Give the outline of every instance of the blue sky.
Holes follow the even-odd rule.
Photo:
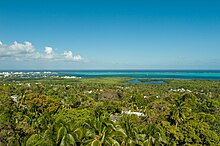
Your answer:
[[[11,0],[0,0],[0,69],[220,69],[220,0],[110,0]]]

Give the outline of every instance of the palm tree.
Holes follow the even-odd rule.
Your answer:
[[[147,124],[147,125],[143,127],[140,131],[145,135],[144,139],[142,143],[142,145],[152,146],[153,145],[158,145],[167,144],[167,141],[165,136],[165,132],[162,128],[161,126],[153,124]]]
[[[170,114],[168,116],[168,121],[170,121],[170,123],[176,125],[174,126],[178,127],[178,123],[179,124],[186,119],[186,116],[190,113],[191,109],[189,107],[187,103],[177,99],[177,101],[176,99],[170,110]]]
[[[142,138],[140,137],[144,135],[140,135],[138,132],[138,130],[131,121],[131,116],[133,115],[127,115],[127,116],[122,118],[121,125],[124,130],[126,134],[126,137],[123,139],[122,144],[123,145],[127,145],[132,146],[138,144],[140,139]]]
[[[57,146],[72,146],[76,145],[75,142],[75,140],[71,134],[67,132],[67,130],[63,125],[59,130],[57,134],[57,137],[56,142]]]
[[[26,142],[26,146],[36,146],[43,145],[52,146],[55,144],[53,142],[45,137],[45,134],[34,134],[32,135],[28,138]]]
[[[88,122],[90,123],[85,123],[84,127],[88,130],[87,132],[89,136],[89,140],[85,141],[85,144],[90,144],[95,146],[110,145],[120,145],[118,141],[116,140],[116,136],[119,137],[126,137],[126,135],[122,128],[118,127],[117,127],[112,123],[107,120],[110,119],[105,116],[107,115],[99,114],[98,117],[93,119]]]

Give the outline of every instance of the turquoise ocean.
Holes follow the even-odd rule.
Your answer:
[[[55,74],[47,74],[46,76],[71,76],[85,78],[110,77],[126,77],[138,79],[140,78],[157,79],[190,79],[209,80],[220,80],[220,70],[16,70],[16,71],[27,72],[52,72]],[[42,77],[46,74],[35,74],[31,75],[25,75],[21,77]],[[15,72],[15,70],[11,71]]]
[[[220,80],[220,70],[79,70],[75,71],[67,70],[64,71],[60,70],[58,71],[54,70],[58,75],[63,76],[73,76],[85,78],[105,77],[120,77],[139,78],[159,79],[194,79],[213,80]]]

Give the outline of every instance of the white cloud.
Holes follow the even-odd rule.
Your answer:
[[[8,46],[9,45],[6,45],[1,42],[0,43],[0,57],[12,57],[12,56],[16,57],[29,55],[35,52],[35,49],[33,45],[29,42],[19,43],[15,41],[13,44]]]
[[[10,46],[8,47],[12,50],[10,51],[15,51],[17,53],[31,53],[35,51],[35,49],[31,43],[29,42],[24,42],[23,44],[21,43],[17,43],[16,41]]]
[[[76,55],[74,56],[72,52],[73,51],[64,51],[64,55],[66,59],[75,61],[79,61],[83,59],[82,58],[80,55]]]
[[[64,54],[65,58],[69,59],[73,58],[73,55],[71,51],[64,51]]]
[[[53,48],[49,47],[45,47],[45,53],[48,55],[52,55],[53,53]]]
[[[79,61],[83,59],[80,55],[77,55],[72,58],[76,61]]]
[[[51,47],[45,47],[45,51],[46,55],[45,57],[51,59],[54,57],[53,54],[53,48]]]
[[[44,48],[44,52],[38,52],[34,47],[31,42],[29,42],[19,43],[15,41],[13,44],[9,45],[3,44],[0,40],[0,59],[13,58],[16,60],[28,60],[37,59],[42,60],[61,61],[81,61],[82,59],[83,58],[79,55],[73,55],[72,51],[64,51],[64,53],[63,54],[54,52],[54,50],[52,47],[48,47],[48,46]]]

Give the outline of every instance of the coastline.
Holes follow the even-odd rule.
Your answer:
[[[140,79],[138,78],[145,79],[174,79],[201,80],[220,80],[220,70],[168,70],[91,70],[60,70],[35,70],[37,71],[29,70],[31,71],[24,70],[21,70],[17,71],[0,71],[0,76],[7,77],[29,78],[42,77],[67,77],[71,78],[72,77],[81,78],[85,78],[116,77],[122,77]]]

